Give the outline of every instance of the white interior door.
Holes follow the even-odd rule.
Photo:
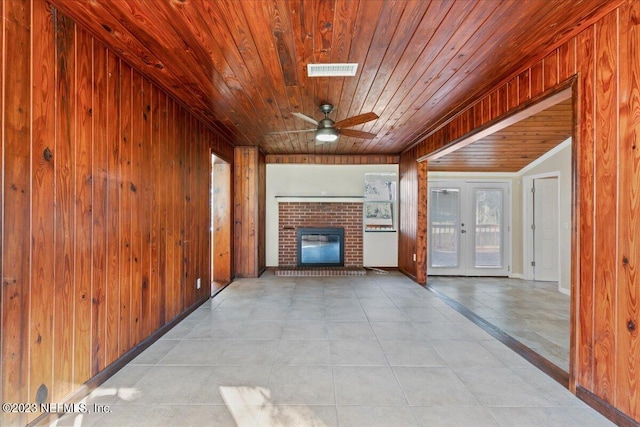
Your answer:
[[[533,222],[532,226],[533,236],[533,268],[534,280],[545,281],[559,281],[559,258],[558,253],[559,249],[558,188],[558,181],[557,177],[533,179]]]
[[[431,182],[429,189],[429,259],[428,274],[433,275],[504,276],[508,275],[508,226],[509,189],[507,183],[491,182],[476,182],[450,181],[448,182]]]

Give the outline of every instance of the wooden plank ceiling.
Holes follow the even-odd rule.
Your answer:
[[[573,135],[573,117],[572,98],[563,101],[481,139],[436,159],[429,161],[429,171],[480,172],[517,172]]]
[[[615,2],[604,0],[563,1],[537,0],[474,1],[378,0],[50,0],[53,5],[91,31],[130,63],[159,84],[235,145],[257,145],[267,154],[397,154],[418,142],[453,112],[514,72],[532,57],[532,52],[545,53],[615,6]],[[321,120],[319,105],[327,102],[336,107],[330,117],[335,121],[372,111],[380,118],[349,128],[377,134],[373,140],[341,136],[337,142],[315,145],[312,132],[277,134],[270,133],[310,129],[313,125],[291,115],[296,111]],[[305,68],[308,63],[358,63],[355,77],[309,78]]]

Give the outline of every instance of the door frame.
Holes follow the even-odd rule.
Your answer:
[[[574,74],[566,80],[546,92],[523,103],[518,107],[489,121],[486,125],[477,127],[457,139],[442,144],[442,148],[418,158],[417,161],[426,163],[425,169],[428,169],[428,162],[461,148],[533,114],[557,103],[560,98],[568,95],[572,98],[573,118],[573,126],[571,152],[571,170],[570,174],[571,186],[570,259],[570,306],[569,310],[570,324],[570,345],[568,389],[575,394],[577,389],[577,377],[580,372],[578,365],[578,351],[583,348],[580,343],[581,299],[581,284],[580,280],[581,260],[579,254],[581,250],[580,231],[581,226],[580,213],[580,193],[581,181],[578,173],[581,161],[578,157],[577,147],[581,144],[580,125],[578,120],[579,86],[578,74]],[[423,220],[423,228],[418,229],[418,235],[423,234],[426,239],[428,223]],[[420,267],[424,270],[425,277],[428,277],[428,267],[425,256]],[[542,369],[553,378],[556,373],[552,370]],[[430,180],[427,173],[425,187]],[[428,194],[425,190],[427,205],[429,201]]]
[[[233,279],[233,266],[232,262],[233,256],[232,237],[233,225],[232,196],[233,192],[232,173],[232,165],[221,158],[212,153],[211,159],[210,182],[210,246],[209,251],[211,274],[211,295],[216,294]]]

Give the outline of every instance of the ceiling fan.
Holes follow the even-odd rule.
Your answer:
[[[315,132],[315,139],[317,145],[336,141],[340,135],[358,138],[372,139],[376,137],[376,134],[345,128],[365,123],[378,118],[376,114],[372,112],[365,113],[335,122],[327,116],[334,110],[332,104],[324,104],[320,106],[320,111],[326,116],[319,121],[302,113],[296,112],[292,113],[293,116],[315,125],[315,129],[298,130],[279,132],[273,132],[270,134],[300,133],[303,132]]]

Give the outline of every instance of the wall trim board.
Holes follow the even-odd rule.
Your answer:
[[[271,163],[278,164],[309,164],[342,165],[387,164],[399,164],[399,155],[322,155],[304,154],[294,155],[268,154],[265,156],[267,164]]]
[[[101,371],[75,390],[61,402],[55,402],[61,404],[78,403],[114,375],[182,321],[212,297],[208,296],[197,301],[173,319],[162,326],[154,332]],[[46,421],[53,423],[61,416],[67,414],[46,414],[46,412],[28,424],[27,427],[32,427],[40,425]],[[223,290],[230,282],[218,290],[216,294]]]
[[[403,268],[399,267],[398,266],[398,271],[417,283],[415,275]],[[425,285],[420,285],[423,286]]]
[[[640,427],[640,423],[636,421],[613,406],[600,398],[582,386],[578,385],[576,388],[576,396],[582,400],[591,407],[596,410],[619,427]]]

